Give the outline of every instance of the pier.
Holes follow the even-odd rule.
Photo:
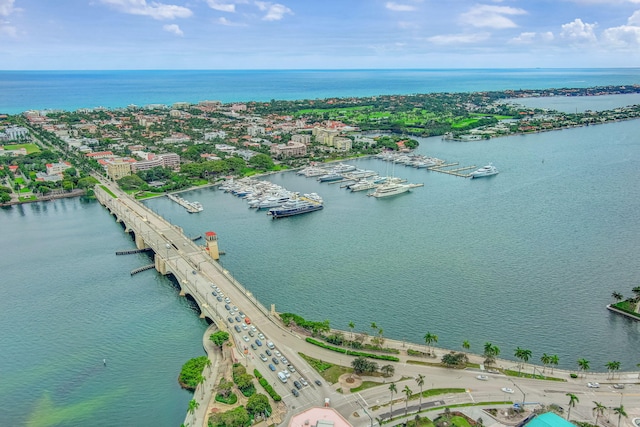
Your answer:
[[[460,173],[466,171],[472,171],[478,168],[475,165],[462,167],[454,169],[443,169],[445,168],[459,165],[459,163],[454,163],[444,164],[428,167],[428,170],[447,174],[460,177],[467,178],[471,177],[470,173]]]

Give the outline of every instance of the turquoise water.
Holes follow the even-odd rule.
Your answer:
[[[150,262],[146,255],[116,256],[114,251],[133,247],[131,239],[98,202],[79,199],[67,199],[44,203],[29,204],[0,210],[1,237],[0,256],[1,283],[0,316],[3,332],[0,336],[1,359],[0,399],[4,402],[0,422],[4,426],[154,425],[178,426],[184,418],[191,394],[178,387],[177,379],[182,364],[190,358],[204,354],[201,339],[206,326],[186,300],[180,297],[170,281],[150,271],[131,277],[130,270]]]
[[[170,104],[181,101],[193,103],[204,100],[219,100],[223,102],[310,99],[340,97],[441,92],[464,92],[486,90],[562,88],[640,84],[640,68],[615,69],[438,69],[416,70],[296,70],[212,71],[208,70],[86,71],[0,71],[0,113],[16,114],[31,109],[58,109],[71,110],[101,106],[112,108],[155,103]]]
[[[287,173],[268,177],[295,191],[320,193],[326,200],[326,209],[307,215],[274,221],[247,208],[245,201],[212,189],[195,190],[184,197],[204,203],[205,211],[194,216],[162,197],[146,203],[194,236],[210,229],[219,233],[224,265],[267,306],[274,302],[279,311],[292,311],[313,319],[329,319],[333,327],[346,328],[351,320],[361,332],[375,321],[388,336],[420,343],[426,331],[439,335],[439,346],[458,350],[465,339],[477,352],[487,340],[501,348],[503,357],[511,357],[516,346],[532,349],[532,362],[544,353],[559,355],[562,367],[575,368],[578,357],[590,360],[592,370],[604,371],[606,361],[620,360],[623,370],[635,369],[640,341],[640,324],[611,314],[603,308],[614,290],[626,295],[637,285],[639,225],[640,120],[471,143],[444,142],[438,138],[422,139],[421,152],[465,165],[493,163],[502,171],[497,177],[475,181],[399,166],[394,170],[375,158],[349,162],[426,184],[409,194],[380,200]],[[0,393],[3,403],[0,425],[24,426],[131,425],[176,426],[184,419],[190,394],[178,388],[176,378],[183,361],[203,353],[201,340],[205,325],[169,280],[152,270],[130,277],[130,270],[150,262],[148,255],[114,256],[115,251],[135,247],[132,241],[101,205],[78,198],[0,209],[1,322]],[[373,93],[495,89],[499,87],[549,87],[631,83],[640,75],[637,70],[524,70],[518,71],[443,70],[431,71],[380,72],[375,80],[375,72],[261,72],[231,73],[209,89],[215,72],[133,72],[131,85],[111,84],[129,72],[77,73],[77,90],[67,90],[76,73],[0,73],[0,111],[104,105],[210,99],[241,100],[254,96],[273,98],[333,96],[358,91]],[[579,108],[596,109],[586,100]],[[184,82],[169,89],[174,78]],[[142,77],[155,76],[147,85]]]

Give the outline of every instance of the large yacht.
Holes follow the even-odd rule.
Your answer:
[[[471,178],[475,178],[486,177],[498,174],[499,173],[497,169],[491,164],[488,165],[478,169],[470,174]]]
[[[374,192],[369,195],[379,198],[383,197],[387,197],[407,192],[413,187],[409,184],[405,184],[390,182],[379,185]]]
[[[290,200],[280,207],[269,209],[268,214],[274,218],[278,218],[292,216],[315,211],[323,209],[323,204],[299,198],[295,198]]]

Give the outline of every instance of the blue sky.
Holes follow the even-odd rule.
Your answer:
[[[0,70],[86,69],[328,69],[359,68],[425,68],[640,67],[640,0],[349,0],[157,0],[0,0]]]

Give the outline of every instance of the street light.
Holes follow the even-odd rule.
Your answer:
[[[370,419],[370,421],[371,427],[373,427],[373,419],[366,409],[364,407],[360,402],[360,401],[356,399],[356,403],[362,408],[364,412]]]
[[[522,405],[523,410],[524,408],[526,396],[525,392],[512,380],[511,379],[512,384],[522,393],[523,396]]]

